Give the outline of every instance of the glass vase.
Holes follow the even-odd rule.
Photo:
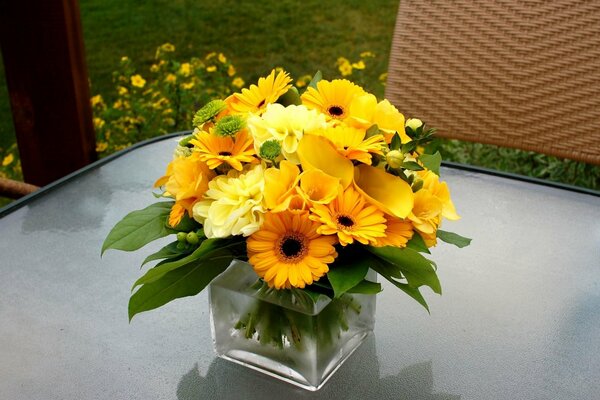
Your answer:
[[[319,390],[333,374],[373,331],[376,299],[376,295],[347,294],[335,299],[314,293],[310,296],[300,290],[274,290],[258,279],[250,264],[236,261],[222,274],[212,282],[209,288],[211,328],[214,347],[218,356],[311,391]],[[370,270],[367,280],[375,281],[377,275]]]

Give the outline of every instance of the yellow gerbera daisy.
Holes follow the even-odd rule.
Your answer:
[[[307,90],[301,97],[303,103],[306,107],[318,110],[325,114],[330,119],[342,120],[350,116],[350,106],[354,97],[365,93],[362,88],[347,80],[343,79],[337,79],[332,81],[322,80],[317,83],[317,89],[310,87]]]
[[[376,207],[367,203],[357,191],[350,185],[346,190],[338,194],[337,198],[326,205],[320,204],[313,204],[311,209],[312,213],[309,218],[322,224],[317,230],[318,234],[329,235],[337,234],[340,243],[344,246],[352,243],[356,240],[363,244],[375,243],[377,239],[385,236],[386,222],[382,211]]]
[[[371,153],[376,154],[383,155],[382,149],[386,146],[385,137],[380,134],[374,135],[369,138],[365,139],[366,134],[365,130],[355,128],[343,125],[339,125],[325,129],[320,132],[322,136],[326,137],[335,145],[338,151],[347,158],[351,160],[356,160],[371,166]]]
[[[260,78],[257,85],[252,85],[246,89],[242,89],[242,93],[236,93],[228,97],[225,101],[234,112],[241,113],[246,113],[251,112],[257,114],[261,114],[266,108],[267,104],[273,103],[282,95],[286,93],[291,86],[292,80],[285,71],[280,71],[277,75],[274,69],[269,76]]]
[[[247,249],[249,260],[257,274],[267,282],[269,286],[277,289],[294,287],[303,288],[319,279],[329,271],[328,264],[332,263],[337,256],[334,246],[336,240],[334,236],[322,236],[317,233],[318,224],[300,215],[285,211],[280,213],[267,213],[261,229],[251,235],[247,240]]]
[[[259,161],[254,157],[255,153],[252,137],[246,130],[242,130],[234,136],[219,136],[215,134],[204,131],[200,131],[196,133],[194,138],[189,142],[194,145],[194,149],[199,155],[200,160],[205,161],[210,169],[215,169],[225,162],[233,168],[240,172],[243,168],[242,162],[249,163]]]
[[[401,247],[406,247],[407,242],[411,239],[414,233],[413,227],[410,221],[405,220],[388,215],[385,215],[386,221],[386,225],[385,236],[377,239],[373,246],[379,247],[388,246]]]

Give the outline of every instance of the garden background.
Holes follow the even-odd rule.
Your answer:
[[[326,79],[346,77],[360,84],[381,98],[384,92],[385,75],[398,5],[398,0],[340,0],[320,1],[268,0],[264,1],[122,0],[80,0],[81,14],[94,113],[99,155],[104,156],[138,141],[163,133],[191,129],[190,115],[210,97],[220,97],[239,88],[242,82],[247,86],[277,67],[282,67],[302,84],[319,69]],[[440,139],[436,144],[446,160],[462,162],[600,190],[600,167],[527,152]],[[3,68],[0,62],[0,176],[22,180]],[[406,90],[419,90],[407,84]],[[0,206],[7,201],[0,199]]]

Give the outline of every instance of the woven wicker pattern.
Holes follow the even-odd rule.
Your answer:
[[[439,136],[517,148],[593,163],[600,164],[600,1],[557,0],[553,1],[465,0],[453,1],[401,0],[391,52],[386,97],[406,115],[418,117],[439,129]]]

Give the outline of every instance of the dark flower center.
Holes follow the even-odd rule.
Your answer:
[[[354,222],[350,217],[342,215],[340,216],[338,216],[337,220],[338,224],[348,228],[353,226],[354,224]]]
[[[260,108],[265,104],[266,100],[264,99],[260,101],[257,107]]]
[[[233,154],[230,152],[226,151],[222,151],[218,153],[221,156],[230,156]]]
[[[338,106],[331,106],[328,110],[328,112],[331,116],[338,117],[343,115],[344,113],[344,111],[342,107]]]
[[[287,237],[283,242],[280,247],[281,251],[285,257],[290,258],[296,257],[302,252],[303,248],[303,244],[297,238],[291,237]]]

